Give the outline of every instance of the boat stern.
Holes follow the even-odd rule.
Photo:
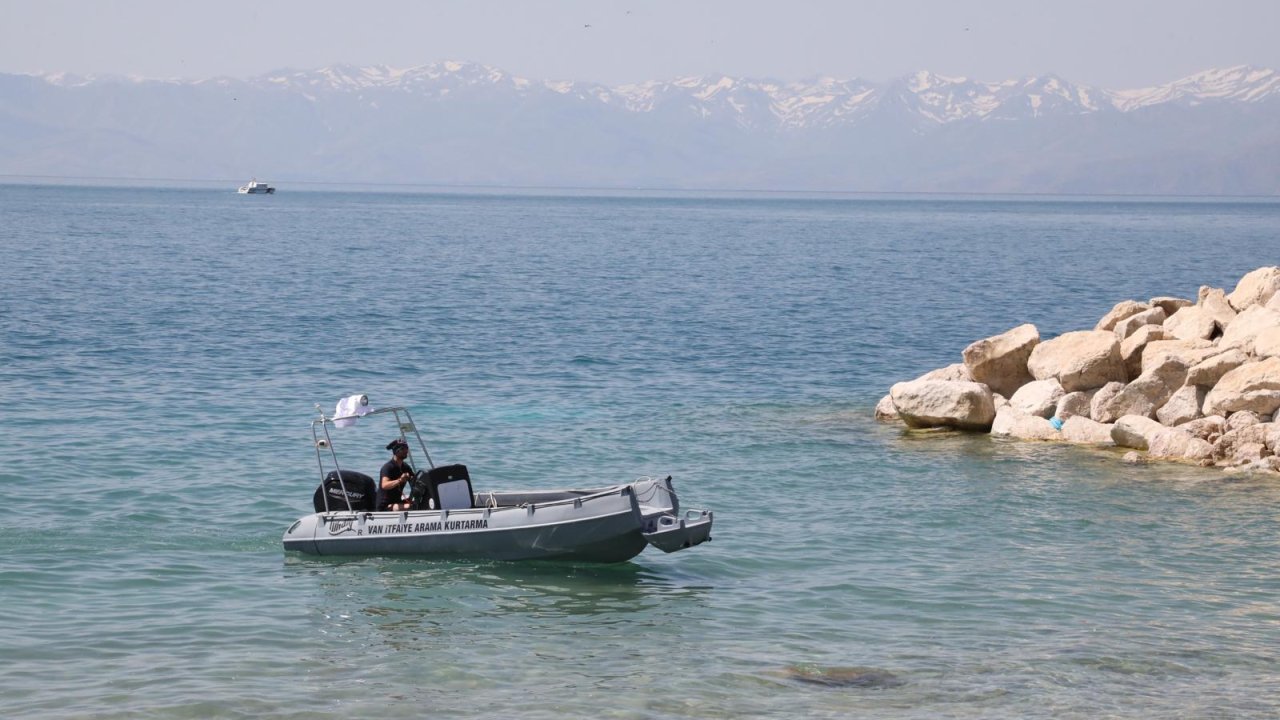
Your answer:
[[[649,544],[667,553],[674,552],[694,546],[710,540],[713,517],[713,512],[709,510],[687,510],[683,516],[665,513],[648,519],[641,533]]]
[[[664,552],[669,553],[695,546],[711,539],[711,532],[714,516],[711,510],[691,509],[681,511],[678,498],[672,484],[672,480],[670,476],[660,480],[647,478],[632,484],[636,497],[639,501],[642,519],[641,532],[648,543]]]

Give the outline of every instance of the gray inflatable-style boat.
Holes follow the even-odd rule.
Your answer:
[[[408,556],[430,558],[515,560],[550,559],[611,563],[629,560],[651,545],[670,553],[710,540],[713,512],[706,510],[682,510],[670,478],[643,477],[633,482],[590,489],[508,491],[475,491],[465,465],[435,466],[408,410],[402,407],[371,409],[365,396],[353,396],[340,402],[333,418],[321,416],[311,423],[322,483],[313,496],[314,513],[296,520],[283,535],[284,549],[314,555],[357,556]],[[340,467],[330,430],[380,415],[393,417],[402,442],[411,445],[409,463],[414,466],[411,438],[415,440],[427,467],[418,469],[400,501],[411,509],[378,511],[385,505],[374,478]]]

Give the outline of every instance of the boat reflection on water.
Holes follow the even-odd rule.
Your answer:
[[[707,579],[634,565],[569,564],[561,562],[446,562],[403,559],[341,559],[323,560],[289,557],[283,567],[288,585],[297,586],[297,578],[312,578],[316,592],[312,614],[325,634],[365,643],[375,639],[398,650],[422,651],[423,642],[452,642],[463,627],[470,642],[497,647],[527,632],[554,635],[565,620],[585,621],[594,628],[626,624],[635,633],[650,628],[662,633],[688,626],[691,618],[699,616],[714,588]]]

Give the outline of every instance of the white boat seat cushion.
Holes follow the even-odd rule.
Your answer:
[[[427,479],[431,495],[435,502],[436,509],[467,509],[473,507],[473,497],[469,474],[465,465],[458,464],[454,465],[435,467],[428,471]]]
[[[472,495],[469,480],[462,479],[443,483],[436,486],[441,509],[464,509],[472,507]]]

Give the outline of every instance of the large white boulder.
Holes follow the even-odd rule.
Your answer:
[[[1237,348],[1246,353],[1255,354],[1255,343],[1261,333],[1280,330],[1280,311],[1255,304],[1242,311],[1227,327],[1218,344],[1223,348]]]
[[[1189,368],[1194,366],[1205,359],[1221,352],[1212,342],[1205,340],[1161,340],[1150,342],[1143,351],[1140,374],[1163,363],[1169,357],[1175,357]]]
[[[1053,415],[1064,420],[1076,416],[1091,417],[1091,401],[1098,390],[1080,391],[1064,394],[1058,401]]]
[[[1185,340],[1199,339],[1208,340],[1220,331],[1214,318],[1200,307],[1196,306],[1189,306],[1179,310],[1166,320],[1163,326],[1167,334],[1174,339]]]
[[[1197,462],[1209,460],[1213,457],[1214,448],[1207,441],[1198,438],[1183,430],[1176,428],[1163,428],[1148,437],[1148,456],[1154,458],[1192,461]]]
[[[1077,415],[1068,418],[1064,421],[1061,431],[1061,438],[1070,443],[1110,446],[1115,444],[1112,435],[1112,425],[1096,422],[1086,417]]]
[[[1271,328],[1260,331],[1254,340],[1254,351],[1255,355],[1261,358],[1272,357],[1280,357],[1280,328]],[[1280,297],[1279,295],[1272,297]]]
[[[1150,304],[1132,300],[1125,300],[1118,303],[1100,319],[1093,330],[1113,330],[1118,323],[1130,317],[1151,309]]]
[[[1093,391],[1089,416],[1093,419],[1097,420],[1103,415],[1104,409],[1110,401],[1120,393],[1125,388],[1125,383],[1119,382],[1110,382],[1104,386]]]
[[[973,379],[967,367],[962,363],[953,363],[953,364],[929,371],[916,378],[917,381],[930,380],[957,381],[972,382]],[[892,395],[886,395],[876,405],[874,413],[875,420],[889,422],[902,420],[893,404]]]
[[[1150,438],[1160,431],[1165,429],[1163,425],[1145,416],[1129,415],[1120,418],[1112,427],[1111,434],[1113,440],[1117,446],[1144,450],[1148,448]]]
[[[1173,427],[1187,423],[1200,417],[1204,398],[1207,393],[1206,388],[1188,384],[1175,391],[1163,405],[1156,410],[1156,419],[1166,426]]]
[[[1121,358],[1125,365],[1127,379],[1137,378],[1142,372],[1141,366],[1144,351],[1150,342],[1165,340],[1170,338],[1162,326],[1152,325],[1143,325],[1121,342]]]
[[[1227,321],[1235,315],[1237,311],[1231,306],[1226,297],[1225,290],[1208,286],[1201,286],[1199,290],[1196,305],[1207,308]]]
[[[984,384],[974,382],[935,380],[918,380],[898,383],[891,387],[890,394],[894,406],[902,420],[911,428],[948,427],[967,430],[988,430],[995,416],[994,400],[990,388]]]
[[[1154,394],[1161,388],[1145,381],[1135,380],[1107,401],[1100,404],[1095,412],[1090,415],[1101,423],[1114,423],[1118,418],[1128,415],[1140,415],[1146,417],[1153,417],[1158,406]]]
[[[1219,415],[1197,418],[1178,427],[1196,436],[1212,443],[1228,430],[1226,419]]]
[[[1259,268],[1246,274],[1238,283],[1235,289],[1226,299],[1236,311],[1242,311],[1256,304],[1265,304],[1280,291],[1280,267],[1273,266]]]
[[[1060,439],[1059,431],[1045,418],[1021,413],[1011,406],[1002,409],[998,412],[991,427],[991,434],[1000,437],[1008,437],[1025,440],[1055,440]]]
[[[1216,385],[1221,378],[1229,372],[1249,362],[1250,358],[1242,350],[1233,348],[1204,359],[1197,363],[1187,371],[1186,384],[1208,388]]]
[[[1035,346],[1028,361],[1028,368],[1035,380],[1057,379],[1067,393],[1101,387],[1111,381],[1123,381],[1127,379],[1123,361],[1120,355],[1120,344],[1114,332],[1104,331],[1079,331],[1069,332]]]
[[[1236,446],[1229,460],[1232,465],[1239,465],[1254,464],[1272,455],[1263,443],[1247,443]]]
[[[1027,368],[1027,362],[1034,348],[1041,340],[1038,331],[1033,324],[1023,324],[1001,334],[972,343],[962,351],[962,357],[974,381],[987,384],[995,392],[1010,398],[1017,389],[1033,379]]]
[[[1111,422],[1124,415],[1140,415],[1150,417],[1154,416],[1157,409],[1163,406],[1178,388],[1182,386],[1188,370],[1187,365],[1180,359],[1174,356],[1164,356],[1160,363],[1152,366],[1108,401],[1102,403],[1092,417],[1099,422]]]
[[[1259,445],[1266,446],[1268,437],[1274,425],[1270,423],[1266,424],[1259,423],[1245,427],[1229,430],[1217,438],[1213,443],[1215,458],[1230,462],[1237,456],[1241,447],[1248,445]]]
[[[900,419],[897,411],[893,404],[891,395],[885,395],[877,404],[875,408],[874,415],[875,419],[881,421],[895,421]]]
[[[1163,323],[1165,330],[1175,338],[1184,340],[1201,339],[1207,340],[1219,336],[1235,317],[1236,312],[1227,301],[1223,290],[1215,288],[1202,287],[1196,305],[1179,309]]]
[[[1269,423],[1265,431],[1264,444],[1270,450],[1273,455],[1280,455],[1280,423]]]
[[[1226,416],[1241,410],[1249,410],[1262,414],[1274,415],[1280,407],[1280,357],[1270,357],[1263,360],[1245,364],[1225,374],[1207,395],[1204,402],[1203,411],[1206,415],[1220,414]]]
[[[1240,430],[1264,423],[1260,415],[1255,412],[1247,410],[1243,410],[1232,413],[1227,419],[1227,425],[1228,431]]]
[[[1122,340],[1130,336],[1141,327],[1150,326],[1160,326],[1166,318],[1165,311],[1158,306],[1129,317],[1117,323],[1114,329],[1118,337]]]
[[[915,379],[918,380],[933,380],[956,381],[971,382],[975,380],[964,363],[953,363],[953,364],[929,371]]]
[[[1065,393],[1060,383],[1055,379],[1033,381],[1022,386],[1009,399],[1009,404],[1016,410],[1024,414],[1042,417],[1047,419],[1053,416],[1059,399],[1063,397]]]
[[[1172,315],[1181,308],[1194,305],[1194,301],[1187,299],[1164,296],[1153,298],[1149,301],[1150,306],[1162,308],[1166,312],[1166,317]]]

